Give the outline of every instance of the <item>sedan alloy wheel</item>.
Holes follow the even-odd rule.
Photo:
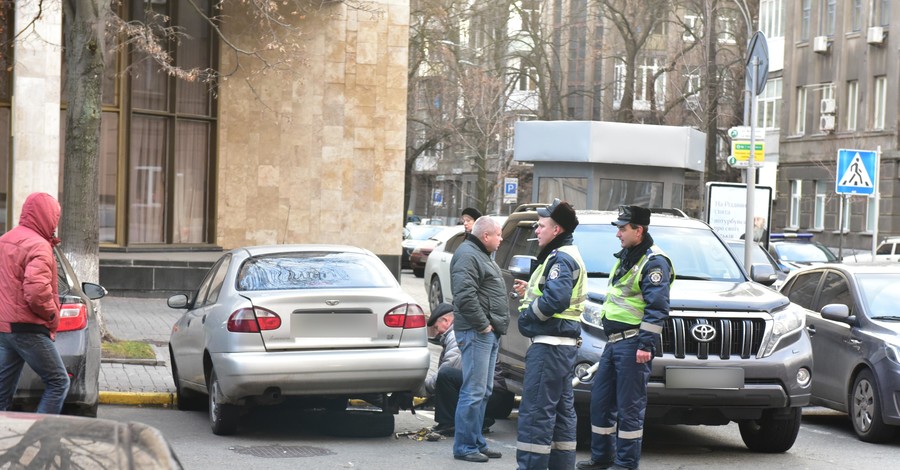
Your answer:
[[[854,429],[860,440],[868,442],[883,442],[893,437],[894,429],[883,422],[881,415],[881,405],[876,383],[872,374],[869,370],[864,370],[859,373],[854,383],[850,398],[850,416]]]
[[[433,276],[430,284],[429,293],[429,304],[431,311],[434,311],[440,303],[444,301],[442,293],[441,285],[440,280],[438,276]]]

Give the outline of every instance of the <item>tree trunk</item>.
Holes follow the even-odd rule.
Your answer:
[[[60,230],[63,251],[82,281],[98,282],[99,278],[99,223],[98,218],[99,196],[99,154],[101,119],[102,78],[104,74],[105,62],[104,57],[106,25],[110,14],[109,0],[63,0],[66,71],[64,95],[67,102],[62,211]],[[101,333],[105,333],[105,326],[100,316]]]

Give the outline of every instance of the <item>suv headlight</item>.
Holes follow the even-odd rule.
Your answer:
[[[772,354],[776,349],[782,339],[791,335],[804,327],[805,323],[805,312],[793,304],[789,304],[788,306],[780,310],[773,312],[773,324],[772,333],[760,357],[766,357]]]
[[[601,312],[602,308],[601,304],[590,301],[585,301],[585,308],[582,314],[582,321],[589,324],[593,325],[602,329]]]

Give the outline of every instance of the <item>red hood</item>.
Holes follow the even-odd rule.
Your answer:
[[[57,200],[47,193],[33,193],[27,197],[22,209],[19,221],[19,225],[27,227],[33,230],[54,245],[58,244],[59,240],[53,235],[59,223],[61,213],[61,209]]]

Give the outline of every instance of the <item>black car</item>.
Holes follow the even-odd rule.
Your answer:
[[[106,296],[106,290],[100,285],[88,282],[80,283],[73,269],[61,252],[56,248],[55,253],[58,269],[58,289],[61,303],[60,320],[55,343],[70,376],[71,383],[62,413],[94,417],[97,413],[99,398],[99,376],[101,349],[100,327],[92,301]],[[16,409],[31,410],[36,408],[44,389],[44,384],[32,369],[26,365],[23,370],[13,402]]]
[[[891,439],[900,423],[900,314],[897,308],[900,303],[900,267],[896,263],[843,265],[839,264],[815,266],[796,271],[785,282],[782,291],[792,302],[806,309],[806,328],[811,339],[815,364],[812,383],[812,403],[848,413],[858,438],[868,442],[883,442]]]

